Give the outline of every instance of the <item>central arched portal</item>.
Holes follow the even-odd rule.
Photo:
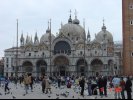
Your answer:
[[[93,72],[96,76],[99,76],[101,72],[102,72],[104,68],[103,69],[104,65],[103,67],[103,62],[102,61],[98,59],[94,59],[91,63],[91,68]]]
[[[79,59],[77,62],[77,75],[81,76],[85,76],[85,74],[87,71],[87,64],[86,60],[82,59]]]
[[[30,61],[26,61],[22,64],[23,70],[24,72],[28,73],[32,73],[33,69],[33,65]]]
[[[45,75],[47,68],[47,63],[43,60],[39,60],[38,62],[37,60],[36,66],[36,70],[37,76],[41,75]]]
[[[54,63],[54,67],[55,65],[54,70],[54,74],[56,74],[58,76],[67,76],[68,74],[68,68],[67,68],[69,65],[69,59],[68,61],[67,57],[63,56],[59,56],[55,58]]]

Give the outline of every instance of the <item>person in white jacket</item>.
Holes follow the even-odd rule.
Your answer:
[[[117,74],[116,77],[113,78],[112,82],[115,90],[116,90],[116,87],[117,89],[120,85],[120,79]],[[115,95],[115,99],[120,99],[120,92],[115,91],[114,97]]]

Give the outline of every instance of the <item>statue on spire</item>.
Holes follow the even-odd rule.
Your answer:
[[[75,19],[77,19],[77,10],[75,8]]]
[[[87,39],[89,43],[91,40],[91,38],[90,33],[88,28],[88,30]]]
[[[106,32],[104,31],[106,31],[105,21],[103,17],[103,22],[102,31]]]
[[[68,20],[68,23],[72,23],[71,14],[71,9],[70,12],[70,16]]]
[[[22,32],[20,40],[21,46],[24,46],[24,42],[23,31]]]

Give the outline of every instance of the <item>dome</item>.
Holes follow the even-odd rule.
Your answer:
[[[72,39],[72,37],[75,38],[83,38],[83,40],[85,36],[85,32],[84,28],[83,28],[79,25],[77,24],[70,23],[63,25],[60,31],[60,33],[61,33],[67,37],[70,36]]]
[[[40,40],[40,43],[45,43],[49,42],[49,33],[47,33],[43,35],[42,36]],[[51,35],[51,39],[52,41],[56,38],[55,37],[52,33]]]
[[[74,19],[73,22],[73,24],[80,24],[80,21],[78,19]]]
[[[103,30],[99,32],[96,36],[96,40],[99,42],[104,42],[102,41],[107,40],[109,42],[113,42],[113,37],[111,33],[107,31],[105,26],[103,26],[102,29]]]

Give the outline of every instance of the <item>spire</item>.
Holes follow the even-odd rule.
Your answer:
[[[90,33],[88,28],[87,40],[90,41],[91,38]]]
[[[26,45],[29,41],[29,37],[27,32],[26,43]]]
[[[37,31],[35,34],[34,43],[36,45],[40,44],[39,43],[39,40],[37,35]]]
[[[48,30],[47,28],[46,33],[50,33],[50,29],[49,26],[50,22],[48,20]]]
[[[83,26],[85,30],[85,19],[83,19]]]
[[[61,27],[62,29],[63,24],[61,21]]]
[[[32,36],[31,35],[30,43],[33,44]]]
[[[80,22],[77,18],[77,12],[75,8],[75,19],[73,20],[73,24],[79,24]]]
[[[70,16],[68,20],[68,23],[72,23],[71,14],[71,9],[70,12]]]
[[[77,12],[75,8],[75,19],[77,19]]]
[[[26,44],[29,44],[31,40],[29,39],[31,39],[28,35],[28,34],[27,32]]]
[[[106,27],[104,22],[105,22],[104,18],[103,17],[103,22],[102,31],[106,32],[104,31],[106,31]]]
[[[20,37],[20,42],[21,46],[24,46],[24,41],[23,32],[22,30],[21,39]]]

